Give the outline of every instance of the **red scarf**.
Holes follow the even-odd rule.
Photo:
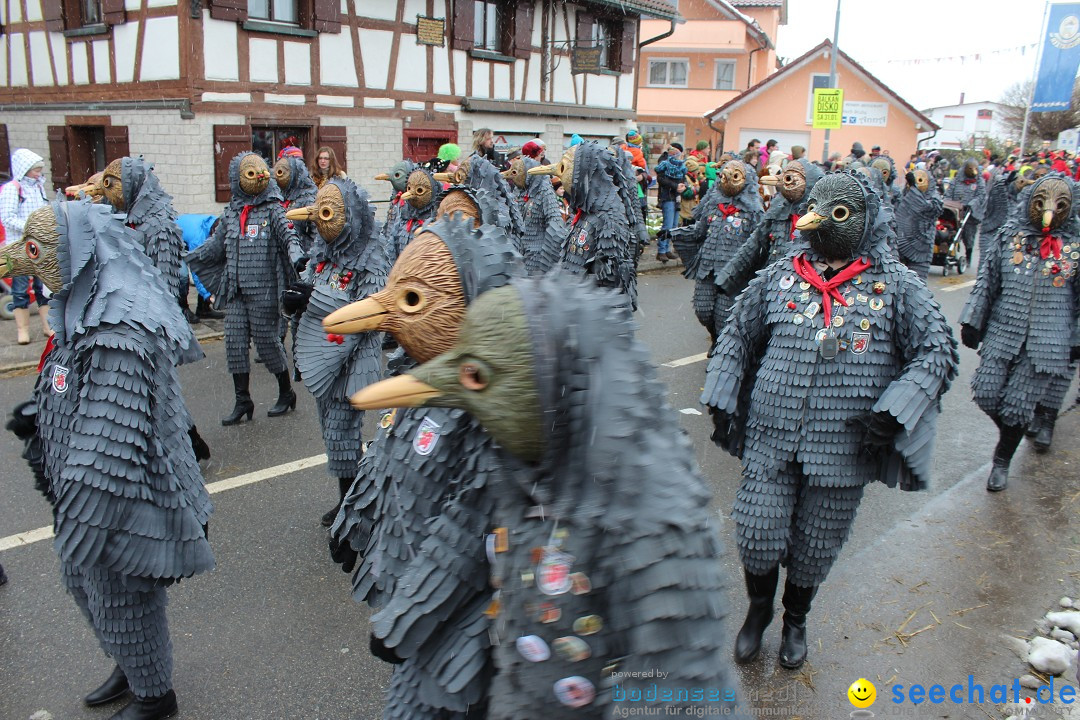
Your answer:
[[[739,208],[735,206],[722,203],[718,203],[718,209],[721,214],[726,218],[735,214],[739,211]]]
[[[422,220],[417,221],[416,219],[409,219],[406,224],[406,228],[407,234],[411,234],[412,230],[413,222],[417,223],[417,228],[422,227],[424,221]]]
[[[969,178],[963,180],[964,185],[965,184],[976,184],[977,182],[977,178]]]
[[[818,274],[804,253],[794,258],[793,262],[795,271],[803,280],[822,293],[822,304],[824,316],[824,327],[831,327],[832,313],[832,300],[835,300],[845,307],[849,305],[837,288],[869,267],[870,263],[864,258],[860,258],[849,265],[830,280],[826,281]]]
[[[245,205],[242,210],[240,215],[241,237],[245,235],[246,230],[247,220],[249,213],[254,207],[253,205]]]
[[[1055,259],[1061,259],[1062,243],[1061,239],[1050,234],[1050,228],[1047,227],[1042,229],[1043,238],[1040,245],[1040,252],[1041,258],[1046,260],[1052,253]]]
[[[576,225],[579,220],[582,213],[582,209],[578,209],[575,214],[571,223],[572,226],[576,226]]]
[[[291,201],[289,200],[284,200],[280,203],[283,209],[288,210],[291,203]]]
[[[798,214],[791,214],[790,240],[794,240],[796,232],[796,225],[801,216]]]
[[[46,362],[48,356],[55,347],[56,343],[54,335],[49,336],[45,347],[41,355],[37,371],[40,374]]]
[[[391,203],[399,206],[402,206],[405,202],[402,198],[403,192],[398,192],[395,196],[394,200]]]

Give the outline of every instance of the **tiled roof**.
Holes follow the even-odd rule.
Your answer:
[[[587,0],[592,4],[622,9],[625,14],[637,14],[666,19],[673,19],[679,16],[676,7],[667,0]]]

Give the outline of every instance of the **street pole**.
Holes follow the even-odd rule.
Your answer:
[[[1042,22],[1042,28],[1040,34],[1040,39],[1037,51],[1035,68],[1030,92],[1025,113],[1020,144],[1020,149],[1021,157],[1026,152],[1026,143],[1029,126],[1030,114],[1036,85],[1041,62],[1041,56],[1045,40],[1047,22],[1047,18],[1049,7],[1049,0],[1047,0],[1044,6],[1044,16]]]
[[[830,65],[829,88],[836,88],[836,64],[838,52],[838,38],[840,23],[841,0],[837,0],[836,11],[834,34],[830,58]],[[827,163],[829,155],[830,135],[830,129],[826,129],[824,136],[823,163]]]

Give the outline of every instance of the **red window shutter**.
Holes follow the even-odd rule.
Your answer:
[[[47,30],[54,32],[60,32],[64,30],[63,5],[62,0],[42,0],[42,9],[43,17]]]
[[[513,56],[520,59],[529,59],[532,49],[532,37],[534,4],[532,0],[518,0],[514,10],[514,39]]]
[[[101,0],[102,14],[103,22],[107,25],[112,25],[123,24],[126,20],[125,4],[123,0]]]
[[[127,126],[106,126],[104,129],[105,155],[107,163],[118,158],[124,157],[129,155],[128,130]]]
[[[333,150],[340,170],[347,173],[347,145],[346,128],[343,126],[319,126],[317,129],[317,147],[327,146]]]
[[[64,126],[47,126],[47,138],[49,147],[51,168],[51,177],[53,186],[65,187],[73,184],[70,175],[70,169],[68,139],[68,129]]]
[[[0,173],[10,177],[11,173],[10,158],[10,150],[6,125],[0,125]]]
[[[319,32],[336,33],[340,33],[341,29],[340,14],[340,0],[313,0],[313,29]]]
[[[592,46],[592,30],[595,19],[592,14],[579,10],[576,17],[576,37],[578,45],[587,46]]]
[[[243,22],[248,19],[247,0],[210,0],[209,4],[211,18],[220,20]]]
[[[252,140],[251,129],[249,125],[214,125],[214,140],[215,198],[217,202],[229,202],[232,194],[229,176],[229,166],[233,158],[240,153],[252,150]]]
[[[638,19],[623,21],[621,36],[619,40],[620,53],[619,70],[622,73],[628,73],[633,71],[635,67],[636,35],[636,31],[638,24]]]
[[[453,15],[453,37],[452,44],[454,49],[468,50],[474,47],[474,26],[475,0],[454,0]]]

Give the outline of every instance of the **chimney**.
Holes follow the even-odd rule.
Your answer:
[[[966,94],[962,92],[960,95],[959,105],[960,103],[960,105],[964,104],[965,95]]]

